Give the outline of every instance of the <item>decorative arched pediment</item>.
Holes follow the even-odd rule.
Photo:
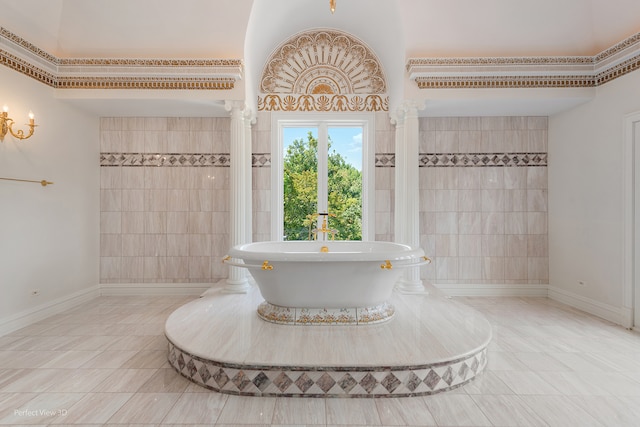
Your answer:
[[[375,111],[388,109],[388,99],[386,95],[386,81],[383,70],[375,54],[362,42],[350,35],[336,30],[315,30],[298,34],[279,46],[269,58],[262,73],[260,89],[264,96],[259,97],[258,110],[277,111]]]

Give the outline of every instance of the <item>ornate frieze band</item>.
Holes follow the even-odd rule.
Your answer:
[[[406,68],[410,79],[416,82],[420,89],[447,88],[559,88],[596,87],[628,73],[640,69],[640,33],[638,33],[595,56],[555,57],[487,57],[465,58],[413,58],[408,60]]]
[[[205,90],[233,90],[236,81],[242,78],[243,69],[242,60],[232,59],[127,59],[58,58],[46,52],[0,26],[0,64],[33,78],[51,87],[63,89],[154,89]]]
[[[55,87],[59,89],[159,89],[168,90],[172,89],[181,90],[229,90],[234,88],[235,80],[231,79],[211,79],[191,78],[151,77],[112,77],[108,78],[94,77],[61,77],[56,80]]]
[[[596,75],[596,86],[599,86],[624,75],[636,70],[640,69],[640,54],[638,56],[630,59],[622,63],[618,64],[613,67],[606,70]]]
[[[93,59],[57,58],[0,26],[0,64],[55,88],[78,89],[168,89],[223,90],[233,89],[236,81],[242,78],[242,61],[238,59]],[[640,68],[640,32],[594,56],[565,57],[481,58],[413,58],[406,63],[409,76],[421,89],[438,88],[485,88],[596,87]],[[371,50],[364,44],[348,34],[332,30],[321,30],[301,34],[288,41],[272,56],[265,69],[261,86],[264,93],[323,94],[367,93],[378,94],[386,92],[386,84],[380,64]],[[304,111],[355,111],[336,106],[336,110],[299,110]],[[293,72],[294,81],[285,72]],[[280,111],[299,111],[281,108]]]
[[[52,87],[56,86],[57,79],[55,74],[46,71],[39,67],[35,66],[29,62],[9,53],[3,49],[0,49],[0,64],[5,66]]]
[[[219,362],[191,355],[169,342],[168,361],[181,375],[193,382],[208,389],[227,394],[255,396],[306,397],[400,397],[428,395],[450,390],[466,384],[483,371],[487,363],[487,352],[486,347],[475,353],[456,360],[418,366],[326,367],[294,366],[266,366]]]
[[[307,111],[330,112],[367,112],[388,111],[389,105],[388,97],[377,95],[369,95],[365,96],[353,95],[289,95],[283,96],[276,94],[271,94],[258,97],[258,111]]]
[[[435,76],[433,77],[419,77],[415,79],[416,83],[420,89],[443,88],[541,88],[545,87],[550,88],[564,88],[591,87],[595,86],[595,77],[585,76],[475,76],[464,77],[444,76]]]

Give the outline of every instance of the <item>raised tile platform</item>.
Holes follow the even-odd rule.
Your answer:
[[[477,311],[434,292],[423,295],[404,295],[395,292],[389,302],[395,307],[395,316],[387,322],[361,326],[336,325],[318,328],[310,325],[285,325],[266,322],[258,317],[256,309],[263,300],[256,287],[247,294],[231,294],[215,291],[176,310],[166,321],[165,333],[169,341],[169,363],[181,374],[193,382],[209,389],[228,394],[259,396],[344,397],[396,397],[433,394],[462,386],[483,371],[487,362],[487,347],[491,339],[491,328],[487,320]]]

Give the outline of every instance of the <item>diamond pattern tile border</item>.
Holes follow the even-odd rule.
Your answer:
[[[547,166],[548,157],[547,153],[425,153],[419,155],[419,167],[510,167]]]
[[[132,167],[151,166],[156,167],[230,167],[230,153],[128,153],[102,152],[100,155],[100,167],[107,167],[117,166]],[[252,167],[271,167],[271,153],[254,153],[252,156]]]
[[[102,152],[100,156],[100,167],[107,167],[117,166],[132,167],[150,166],[157,167],[230,167],[230,153],[122,153]],[[548,153],[419,153],[419,167],[546,167],[548,163]],[[375,153],[375,167],[395,167],[395,153]],[[271,153],[252,153],[252,168],[271,167]]]
[[[194,356],[182,350],[169,341],[168,350],[168,361],[181,375],[193,382],[208,389],[227,394],[255,396],[308,397],[404,397],[426,395],[447,391],[462,386],[470,381],[483,371],[487,363],[487,351],[486,347],[473,354],[453,360],[416,366],[338,367],[266,366],[225,363]]]

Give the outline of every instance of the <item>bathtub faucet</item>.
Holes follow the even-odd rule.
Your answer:
[[[326,213],[317,213],[309,216],[311,220],[311,225],[318,216],[323,216],[321,228],[310,229],[310,233],[309,240],[311,240],[311,233],[313,233],[313,239],[318,241],[318,233],[321,233],[324,237],[320,240],[327,240],[327,234],[331,234],[331,240],[334,240],[335,234],[339,231],[336,229],[330,229],[328,226],[328,217],[336,217],[336,214]]]

